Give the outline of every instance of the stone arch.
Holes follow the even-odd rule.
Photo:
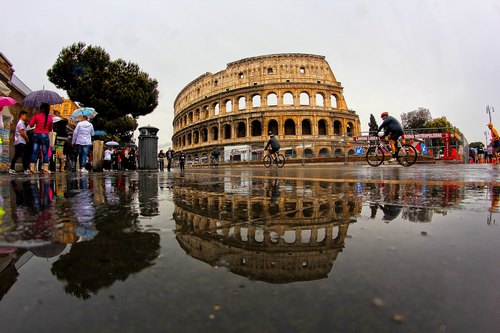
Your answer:
[[[351,149],[349,149],[348,154],[348,156],[354,156],[355,154],[355,150]]]
[[[258,94],[256,94],[252,96],[252,107],[254,108],[261,107],[261,96]]]
[[[324,95],[321,93],[316,93],[315,98],[316,102],[316,106],[320,107],[324,107]]]
[[[208,140],[208,132],[207,128],[203,128],[204,129],[201,129],[200,133],[202,143],[203,142],[207,142]]]
[[[231,125],[227,124],[226,123],[223,127],[224,135],[224,139],[231,139],[232,135],[231,131],[232,133]]]
[[[243,121],[237,123],[236,132],[236,137],[239,138],[246,137],[246,126],[245,122],[241,122]]]
[[[305,157],[314,157],[314,153],[312,149],[308,148],[306,148],[305,150],[304,148],[303,155]]]
[[[332,108],[339,108],[338,96],[336,94],[332,94],[330,97],[331,105]]]
[[[229,113],[233,111],[232,108],[232,102],[229,98],[228,100],[226,100],[224,104],[225,104],[225,112]]]
[[[219,103],[214,103],[213,107],[214,109],[214,115],[219,115],[220,113],[220,108]]]
[[[189,133],[187,135],[187,145],[191,145],[192,143],[192,135],[193,134]]]
[[[302,135],[312,135],[312,130],[311,123],[309,119],[304,119],[302,122]]]
[[[205,119],[209,117],[209,107],[210,106],[206,105],[205,106],[204,105],[202,109],[203,111],[203,118]]]
[[[266,101],[267,106],[277,106],[277,95],[273,92],[272,92],[268,94],[266,99],[267,103]]]
[[[262,134],[262,125],[260,121],[258,120],[253,120],[251,123],[251,135],[254,136],[261,136]]]
[[[191,123],[193,123],[193,113],[192,111],[188,113],[188,121],[189,125]]]
[[[335,151],[334,155],[338,157],[338,156],[342,156],[343,154],[342,149],[338,148],[335,150]]]
[[[308,93],[306,92],[302,92],[299,97],[301,106],[305,106],[310,105],[310,97]]]
[[[194,116],[194,121],[199,121],[200,119],[200,110],[198,107],[195,111]]]
[[[335,120],[333,125],[334,135],[341,135],[342,133],[342,124],[339,120]]]
[[[276,135],[279,135],[279,131],[278,122],[274,119],[270,119],[268,123],[268,132],[271,132]]]
[[[195,130],[193,133],[193,142],[194,144],[198,144],[199,142],[199,134],[198,130]]]
[[[283,96],[283,105],[291,106],[294,105],[294,97],[292,93],[290,92],[286,92]]]
[[[246,97],[242,96],[240,96],[238,100],[238,110],[245,110],[246,108]]]
[[[295,121],[292,119],[288,119],[285,121],[284,128],[284,134],[287,135],[296,135],[296,130]]]
[[[318,122],[318,135],[328,135],[326,120],[322,119],[321,118]]]
[[[329,156],[329,149],[327,148],[321,148],[319,151],[318,155],[321,156],[325,157]]]
[[[352,122],[348,122],[347,125],[346,132],[347,136],[348,136],[352,137],[354,134],[354,126]]]
[[[218,128],[217,126],[213,126],[211,129],[211,139],[214,140],[218,140]]]

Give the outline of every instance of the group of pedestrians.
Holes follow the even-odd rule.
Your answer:
[[[171,173],[172,164],[174,156],[174,151],[170,148],[169,147],[166,153],[162,150],[161,149],[158,155],[158,166],[160,171],[164,173],[165,157],[167,160],[167,171]],[[181,164],[181,158],[179,158],[179,162],[182,171],[184,168],[184,163]],[[182,157],[185,154],[181,153]]]
[[[115,170],[113,171],[130,170],[137,170],[138,153],[136,149],[128,147],[123,147],[121,150],[108,146],[104,152],[103,165],[103,170],[108,171]]]
[[[14,137],[14,143],[15,153],[11,161],[9,172],[11,174],[16,174],[15,165],[18,159],[22,158],[23,170],[24,174],[31,174],[38,173],[37,162],[41,163],[41,169],[43,173],[52,173],[49,169],[49,154],[52,154],[55,143],[50,141],[49,133],[53,131],[53,120],[50,114],[50,104],[42,103],[38,111],[27,123],[28,115],[26,111],[21,111],[16,126]],[[83,116],[82,120],[76,126],[72,136],[68,137],[68,141],[63,150],[63,154],[67,155],[67,160],[72,168],[76,168],[76,158],[70,158],[74,155],[79,157],[80,167],[80,172],[88,172],[85,167],[92,143],[92,137],[94,133],[93,125],[89,122],[87,116]]]

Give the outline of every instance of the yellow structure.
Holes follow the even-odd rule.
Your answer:
[[[79,107],[76,103],[69,99],[65,98],[63,98],[63,103],[54,105],[51,106],[51,113],[54,113],[54,111],[58,111],[60,113],[60,117],[67,119],[68,119],[70,124],[76,125],[77,122],[71,121],[69,118],[73,112],[79,108]]]
[[[281,143],[282,149],[291,156],[345,154],[347,145],[337,148],[333,147],[332,142],[351,142],[355,132],[360,132],[359,116],[353,111],[348,109],[343,94],[343,86],[337,80],[324,56],[308,54],[288,53],[259,56],[243,59],[228,64],[226,69],[214,74],[207,72],[184,87],[178,95],[174,103],[174,133],[172,139],[174,150],[184,152],[188,160],[203,160],[215,146],[236,150],[236,145],[245,145],[252,153],[252,159],[256,158],[268,137],[268,132],[273,132]]]

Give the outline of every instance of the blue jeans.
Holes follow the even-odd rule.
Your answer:
[[[38,158],[40,145],[42,147],[43,157],[43,163],[49,163],[48,150],[50,143],[50,142],[48,134],[42,134],[36,133],[38,134],[33,134],[33,149],[31,157],[31,163],[36,163],[36,162]]]
[[[80,164],[80,168],[85,168],[86,163],[87,161],[87,157],[89,153],[90,149],[90,145],[77,145],[77,153],[79,157]]]

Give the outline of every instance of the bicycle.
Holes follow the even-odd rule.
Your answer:
[[[384,161],[386,157],[386,153],[391,153],[391,147],[389,141],[383,141],[378,138],[378,143],[369,147],[365,156],[368,164],[375,167],[381,165]],[[411,166],[416,162],[418,155],[417,151],[412,145],[408,144],[401,144],[401,139],[400,137],[396,143],[396,159],[401,166],[407,167]]]
[[[277,152],[275,153],[276,157],[273,161],[271,158],[271,153],[263,157],[263,163],[265,167],[269,168],[274,162],[279,167],[283,167],[285,164],[285,157],[281,154]]]
[[[219,165],[218,157],[212,156],[211,155],[210,163],[210,167],[217,168]]]

